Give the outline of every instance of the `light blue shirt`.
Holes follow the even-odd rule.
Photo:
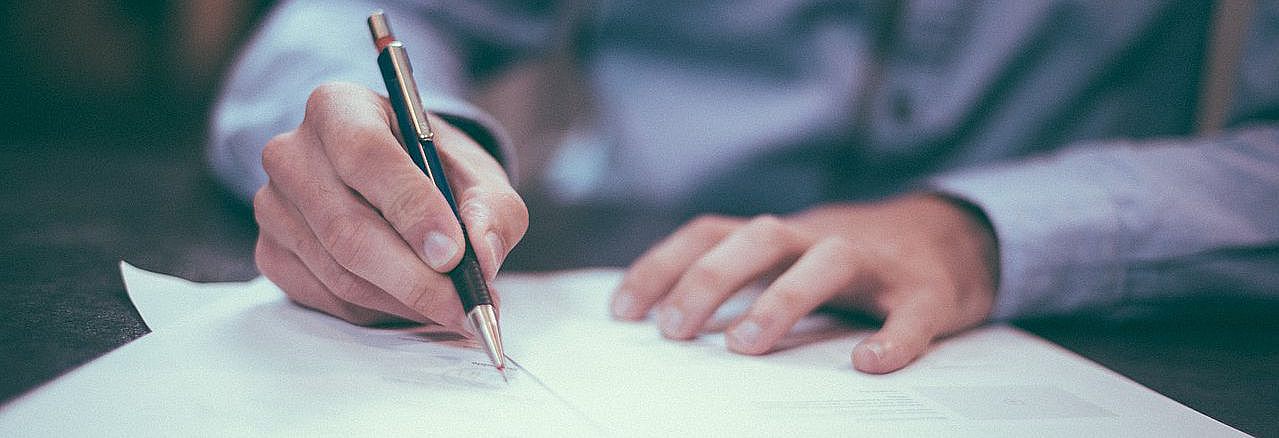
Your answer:
[[[792,212],[818,203],[875,199],[912,190],[935,190],[973,202],[989,217],[999,240],[1001,269],[995,319],[1123,308],[1213,291],[1256,297],[1279,297],[1279,49],[1279,1],[1262,1],[1247,31],[1227,134],[1196,138],[1193,127],[1211,9],[1206,3],[1167,1],[1091,2],[1042,0],[861,2],[777,1],[606,1],[589,4],[574,32],[565,33],[557,2],[409,1],[384,3],[289,1],[275,10],[237,63],[214,113],[209,156],[217,176],[246,199],[265,182],[259,151],[270,137],[297,126],[309,91],[324,81],[346,80],[383,90],[363,20],[371,9],[386,8],[401,39],[408,41],[430,108],[462,126],[509,165],[517,162],[497,122],[467,101],[479,82],[522,60],[545,56],[565,34],[575,36],[575,54],[595,102],[591,119],[547,180],[561,182],[564,203],[635,206],[676,219],[703,212],[747,214]]]

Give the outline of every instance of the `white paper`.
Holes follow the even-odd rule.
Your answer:
[[[473,436],[584,435],[599,434],[592,424],[517,366],[508,368],[509,383],[503,381],[479,346],[452,333],[420,328],[388,329],[361,328],[291,304],[271,282],[257,281],[239,284],[238,290],[228,290],[229,284],[192,284],[139,270],[125,272],[129,286],[160,285],[169,290],[131,293],[135,296],[179,296],[185,292],[212,296],[185,318],[161,317],[153,332],[13,402],[0,411],[0,436],[390,436],[468,435]],[[161,313],[138,309],[150,317]],[[190,305],[202,300],[178,300]]]
[[[127,293],[143,320],[151,330],[174,326],[188,319],[195,312],[228,296],[241,300],[250,299],[261,299],[278,296],[278,292],[265,277],[259,277],[247,283],[195,283],[181,278],[154,274],[121,261],[120,266]]]
[[[763,436],[794,435],[961,436],[1229,436],[1241,433],[1034,336],[1006,326],[985,327],[945,341],[907,369],[883,377],[852,371],[847,354],[864,334],[817,317],[807,319],[788,339],[789,348],[764,356],[740,356],[724,350],[722,335],[710,333],[688,343],[663,340],[651,324],[615,322],[607,317],[606,302],[621,273],[609,270],[502,276],[495,286],[503,296],[503,326],[508,354],[519,365],[506,385],[472,343],[424,329],[384,330],[361,328],[292,305],[267,281],[207,286],[125,269],[129,292],[154,332],[0,409],[0,436],[334,435],[529,436],[664,435]],[[205,299],[177,298],[202,293]]]
[[[780,436],[1129,436],[1247,436],[1042,339],[1009,326],[987,326],[941,342],[924,357],[903,370],[887,375],[866,375],[852,369],[849,355],[855,343],[868,334],[840,326],[819,316],[807,318],[789,337],[790,348],[759,357],[739,355],[726,351],[722,334],[705,334],[690,343],[664,340],[651,323],[619,323],[606,316],[607,297],[621,277],[617,271],[596,271],[534,277],[507,277],[504,286],[508,339],[527,367],[593,420],[625,435]],[[729,320],[750,301],[747,291],[716,316],[719,321]],[[516,318],[517,311],[529,315],[560,315],[564,318]],[[537,333],[536,337],[520,336],[527,331]]]

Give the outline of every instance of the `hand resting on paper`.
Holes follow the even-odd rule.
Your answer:
[[[856,369],[870,373],[888,373],[902,368],[919,356],[935,338],[970,328],[985,320],[992,309],[998,270],[997,246],[991,229],[980,217],[950,200],[934,195],[914,195],[873,204],[844,204],[823,206],[789,217],[762,216],[751,219],[707,216],[695,219],[645,253],[630,267],[612,301],[613,314],[621,319],[642,320],[652,309],[662,334],[673,339],[688,339],[697,335],[710,316],[730,295],[756,280],[775,278],[744,314],[729,326],[725,338],[730,349],[745,354],[766,354],[800,318],[822,305],[863,311],[885,319],[881,328],[854,348],[850,356]]]
[[[412,162],[396,139],[389,100],[367,88],[350,84],[327,84],[316,88],[307,101],[304,119],[297,129],[274,137],[263,149],[262,164],[270,180],[254,197],[254,213],[260,229],[255,255],[259,270],[297,302],[357,324],[372,324],[397,319],[437,323],[456,330],[466,327],[461,305],[447,274],[462,258],[462,232],[444,197]],[[506,256],[527,230],[528,214],[523,201],[510,184],[501,166],[473,140],[441,119],[431,117],[439,150],[484,274],[491,281]]]

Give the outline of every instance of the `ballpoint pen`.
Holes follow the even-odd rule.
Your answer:
[[[369,14],[368,25],[378,52],[378,62],[402,136],[404,148],[416,166],[430,178],[447,201],[462,230],[464,245],[463,257],[457,266],[448,274],[454,285],[468,319],[493,364],[505,379],[505,359],[496,310],[487,284],[483,276],[465,225],[461,219],[456,201],[446,177],[434,143],[434,132],[430,126],[412,73],[412,69],[404,46],[393,34],[385,14],[379,10]]]

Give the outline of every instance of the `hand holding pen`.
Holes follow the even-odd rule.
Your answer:
[[[274,137],[263,149],[263,166],[270,180],[255,196],[254,209],[260,232],[255,256],[259,269],[297,302],[357,324],[374,324],[399,319],[437,323],[461,331],[470,326],[449,273],[460,264],[468,242],[484,281],[491,281],[508,252],[523,236],[528,224],[527,210],[497,161],[464,133],[433,115],[425,114],[456,201],[457,215],[431,178],[416,166],[396,137],[399,128],[390,100],[363,86],[337,83],[318,86],[307,99],[305,116],[297,129]],[[461,224],[466,226],[469,239],[464,240]]]
[[[472,328],[497,370],[505,375],[505,356],[495,304],[479,265],[457,202],[436,147],[436,136],[431,127],[416,84],[408,54],[401,42],[396,39],[384,14],[378,10],[368,17],[369,28],[378,53],[378,62],[401,135],[400,139],[413,164],[431,179],[435,187],[449,205],[460,226],[463,244],[462,259],[448,273]]]

